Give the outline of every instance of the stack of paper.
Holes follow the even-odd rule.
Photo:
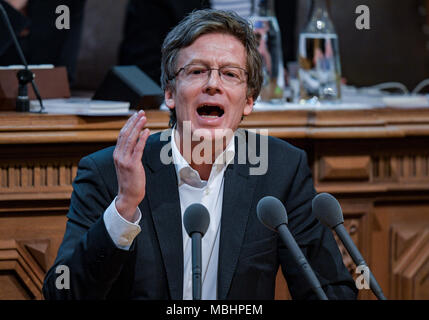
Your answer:
[[[115,115],[127,115],[133,112],[129,110],[130,104],[129,102],[120,101],[92,100],[89,98],[75,98],[61,99],[44,99],[43,102],[45,112],[59,114],[71,114],[92,116]],[[40,105],[38,100],[32,100],[30,103],[30,112],[36,112],[40,110]]]

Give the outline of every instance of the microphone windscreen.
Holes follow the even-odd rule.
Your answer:
[[[191,237],[192,233],[197,232],[204,236],[208,228],[210,221],[210,217],[209,213],[207,209],[204,205],[198,203],[194,203],[187,207],[184,213],[183,220],[184,226],[187,233]]]
[[[271,196],[267,196],[259,200],[258,204],[256,209],[258,218],[260,222],[270,229],[277,231],[277,228],[282,224],[287,224],[288,220],[286,210],[282,202],[278,199]]]
[[[344,223],[344,221],[341,207],[337,199],[328,193],[319,193],[312,201],[312,210],[315,216],[324,224],[331,228],[333,228],[342,223]]]

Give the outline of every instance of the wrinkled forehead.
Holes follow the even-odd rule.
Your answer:
[[[212,66],[233,65],[242,67],[246,67],[247,53],[245,48],[241,41],[235,36],[225,33],[210,33],[208,34],[204,34],[195,39],[193,43],[179,50],[176,62],[176,66],[179,67],[192,63],[198,63]]]

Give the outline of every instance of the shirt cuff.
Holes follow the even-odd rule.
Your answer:
[[[125,250],[129,250],[134,239],[141,231],[139,224],[142,215],[138,207],[137,208],[134,216],[138,216],[137,221],[133,223],[128,221],[121,216],[117,210],[115,205],[116,197],[104,213],[103,218],[108,233],[115,244],[119,248]]]

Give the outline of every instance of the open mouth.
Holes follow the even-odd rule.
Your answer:
[[[202,105],[197,108],[197,113],[201,116],[211,118],[218,118],[223,116],[224,112],[224,111],[220,106],[214,105]]]

